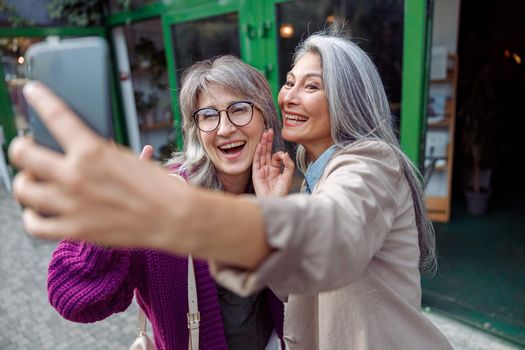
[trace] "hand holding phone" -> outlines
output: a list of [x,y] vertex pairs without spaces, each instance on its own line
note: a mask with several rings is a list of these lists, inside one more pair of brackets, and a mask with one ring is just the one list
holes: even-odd
[[[68,105],[93,130],[102,136],[108,138],[113,137],[109,74],[109,50],[104,39],[99,37],[86,37],[80,38],[50,41],[37,43],[31,46],[26,53],[27,75],[29,79],[40,81],[46,85]],[[34,110],[29,109],[31,131],[36,142],[57,151],[62,152],[62,148],[51,135]]]

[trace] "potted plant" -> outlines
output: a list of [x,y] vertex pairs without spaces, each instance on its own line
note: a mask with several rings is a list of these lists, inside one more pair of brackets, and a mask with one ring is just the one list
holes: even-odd
[[489,200],[492,194],[491,186],[492,166],[492,134],[494,130],[495,113],[494,82],[492,77],[490,64],[486,64],[476,78],[467,82],[463,90],[465,94],[459,114],[463,122],[462,131],[462,142],[467,169],[466,187],[465,191],[467,203],[467,209],[469,213],[476,215],[484,214],[487,210]]

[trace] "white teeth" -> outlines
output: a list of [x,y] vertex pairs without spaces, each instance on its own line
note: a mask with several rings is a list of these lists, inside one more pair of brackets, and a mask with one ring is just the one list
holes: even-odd
[[286,114],[286,119],[290,120],[303,122],[307,121],[308,118],[295,115]]
[[243,141],[238,141],[240,142],[235,142],[228,144],[219,146],[219,148],[224,150],[240,146],[245,144],[247,142]]

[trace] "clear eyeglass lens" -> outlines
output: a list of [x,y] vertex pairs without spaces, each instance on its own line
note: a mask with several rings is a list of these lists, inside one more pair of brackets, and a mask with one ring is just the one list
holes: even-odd
[[217,111],[213,109],[203,109],[196,114],[198,124],[199,128],[206,131],[210,131],[216,128],[219,122],[219,115]]
[[251,110],[252,106],[248,103],[244,102],[239,102],[230,106],[227,111],[231,122],[238,126],[243,126],[250,122],[251,116],[252,111]]

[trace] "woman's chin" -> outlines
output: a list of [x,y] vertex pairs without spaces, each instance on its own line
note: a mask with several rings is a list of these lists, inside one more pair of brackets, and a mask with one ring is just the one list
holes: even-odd
[[299,143],[300,139],[301,139],[300,135],[297,135],[297,132],[292,131],[285,127],[285,128],[282,129],[282,138],[286,141],[288,142]]
[[248,173],[251,168],[251,162],[247,163],[248,162],[243,162],[240,164],[232,164],[226,165],[221,167],[220,172],[225,175],[228,176],[237,176],[239,175]]

